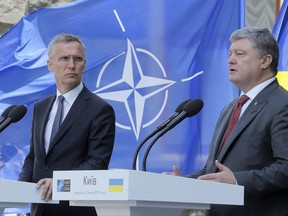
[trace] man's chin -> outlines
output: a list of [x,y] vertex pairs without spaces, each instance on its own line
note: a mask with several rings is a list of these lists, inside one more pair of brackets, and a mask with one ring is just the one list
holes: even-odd
[[70,79],[67,83],[67,87],[68,85],[70,89],[73,89],[78,86],[81,82],[81,80],[80,82],[77,78],[77,80],[75,79]]
[[232,74],[229,75],[229,80],[234,83],[234,82],[238,82],[236,81],[238,80],[236,76]]

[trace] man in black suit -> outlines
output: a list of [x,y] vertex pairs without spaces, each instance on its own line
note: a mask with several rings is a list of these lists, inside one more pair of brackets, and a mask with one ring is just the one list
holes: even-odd
[[[100,170],[107,169],[109,164],[114,144],[115,128],[115,116],[113,108],[101,98],[89,91],[81,81],[86,62],[86,52],[85,47],[78,36],[67,34],[59,34],[50,43],[48,47],[48,69],[54,73],[57,89],[56,94],[36,102],[34,107],[30,147],[29,153],[26,157],[19,179],[21,181],[33,182],[37,183],[37,187],[43,186],[42,195],[42,200],[47,200],[51,199],[52,193],[52,176],[54,170]],[[95,209],[91,207],[70,207],[67,202],[60,202],[60,204],[33,204],[31,210],[32,216],[61,216],[65,215],[74,216],[93,216],[97,215]],[[59,102],[57,99],[59,95],[64,96],[61,121],[61,125],[55,136],[51,137],[51,133]]]
[[[202,170],[187,177],[225,183],[243,185],[245,189],[244,206],[211,205],[211,209],[209,215],[230,216],[277,216],[288,216],[288,93],[278,83],[275,77],[277,73],[279,51],[277,43],[273,36],[266,28],[253,28],[245,28],[237,30],[231,35],[230,39],[232,43],[230,47],[228,63],[229,67],[229,79],[242,91],[241,95],[245,95],[250,98],[243,106],[238,121],[224,143],[223,140],[232,112],[237,100],[233,101],[223,109],[217,122],[210,149],[208,158],[205,166]],[[173,172],[166,174],[181,175],[181,171],[175,166],[173,166]],[[224,193],[218,196],[225,196]]]

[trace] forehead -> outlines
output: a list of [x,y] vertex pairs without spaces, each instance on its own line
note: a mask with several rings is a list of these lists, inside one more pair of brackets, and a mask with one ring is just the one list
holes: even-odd
[[75,54],[83,54],[83,51],[81,46],[78,42],[74,41],[72,42],[59,42],[55,44],[54,53],[55,55],[59,54],[63,55],[68,54],[66,55]]
[[254,49],[255,51],[255,48],[254,48],[252,43],[249,39],[245,38],[237,40],[236,40],[231,43],[230,50],[249,50]]

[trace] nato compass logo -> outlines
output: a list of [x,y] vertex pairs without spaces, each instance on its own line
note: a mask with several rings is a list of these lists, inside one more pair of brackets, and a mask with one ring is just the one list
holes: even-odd
[[[119,54],[106,62],[101,70],[96,83],[96,90],[93,92],[105,99],[115,102],[114,110],[119,114],[116,120],[116,126],[125,130],[133,130],[135,136],[138,141],[141,129],[149,126],[155,122],[163,112],[168,100],[168,88],[177,82],[176,81],[170,80],[167,77],[164,67],[154,54],[144,49],[134,47],[132,42],[127,37],[127,50]],[[125,32],[125,29],[115,9],[114,13],[118,21],[123,32]],[[188,81],[203,73],[203,70],[190,77],[180,81],[184,82]],[[149,119],[144,119],[144,116],[149,116]],[[148,73],[153,74],[153,77]]]

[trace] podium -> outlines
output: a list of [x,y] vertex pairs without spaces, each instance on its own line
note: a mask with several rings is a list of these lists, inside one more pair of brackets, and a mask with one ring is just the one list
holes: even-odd
[[51,200],[47,202],[41,200],[41,189],[36,189],[36,184],[34,183],[23,182],[19,181],[11,180],[0,179],[0,215],[2,215],[4,211],[5,208],[28,208],[28,204],[31,203],[50,203],[52,204],[59,203],[59,201],[55,201]]
[[240,205],[244,205],[244,187],[235,185],[200,180],[183,177],[131,170],[99,170],[95,171],[54,171],[53,176],[53,200],[66,200],[70,201],[70,205],[79,206],[95,206],[98,216],[134,216],[155,215],[176,216],[181,214],[182,210],[187,209],[209,209],[211,204]]

